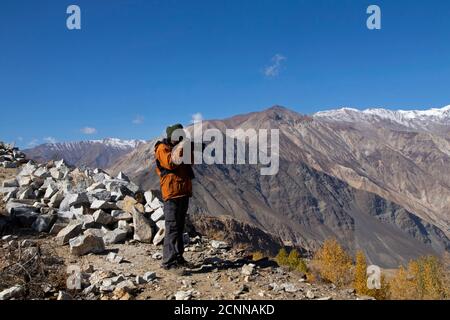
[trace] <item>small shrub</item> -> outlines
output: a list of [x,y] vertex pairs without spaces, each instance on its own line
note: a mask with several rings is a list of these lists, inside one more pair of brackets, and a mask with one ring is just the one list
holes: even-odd
[[255,251],[257,252],[252,253],[252,259],[253,261],[257,261],[264,258],[265,257],[267,256],[265,255],[260,251]]
[[281,266],[286,266],[288,263],[288,256],[287,252],[285,248],[281,248],[278,253],[276,257],[275,256],[275,261]]

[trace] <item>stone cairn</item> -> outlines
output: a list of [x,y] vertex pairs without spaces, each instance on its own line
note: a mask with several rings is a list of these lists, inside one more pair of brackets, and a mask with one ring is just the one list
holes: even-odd
[[69,166],[62,160],[39,164],[26,160],[25,155],[16,148],[0,143],[0,162],[5,169],[19,167],[20,171],[15,178],[3,181],[0,190],[6,209],[7,218],[16,225],[23,228],[31,228],[38,232],[44,232],[54,235],[58,245],[69,245],[71,253],[78,256],[90,253],[99,253],[105,250],[105,246],[130,240],[159,245],[163,242],[165,230],[163,202],[150,191],[143,192],[122,171],[114,178],[101,169],[82,169]]

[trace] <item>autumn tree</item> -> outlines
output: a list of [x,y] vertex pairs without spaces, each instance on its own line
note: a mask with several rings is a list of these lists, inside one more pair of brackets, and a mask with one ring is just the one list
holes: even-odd
[[318,269],[320,276],[323,280],[331,282],[338,286],[342,286],[349,283],[351,279],[352,259],[335,239],[325,241],[322,247],[318,250],[314,256],[313,261],[314,266]]

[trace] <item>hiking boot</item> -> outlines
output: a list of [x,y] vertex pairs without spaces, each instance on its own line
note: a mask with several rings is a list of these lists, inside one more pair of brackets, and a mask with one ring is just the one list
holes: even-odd
[[162,266],[163,269],[177,276],[185,276],[189,275],[189,272],[183,267],[179,265],[172,265],[170,266]]

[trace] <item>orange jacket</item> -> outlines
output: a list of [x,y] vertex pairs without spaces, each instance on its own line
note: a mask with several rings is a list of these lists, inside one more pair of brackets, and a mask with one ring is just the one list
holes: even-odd
[[155,148],[156,171],[160,178],[160,183],[163,200],[166,201],[170,199],[186,196],[191,197],[192,195],[192,180],[194,176],[192,168],[190,164],[183,164],[177,165],[172,162],[171,153],[173,148],[165,139],[156,143]]

